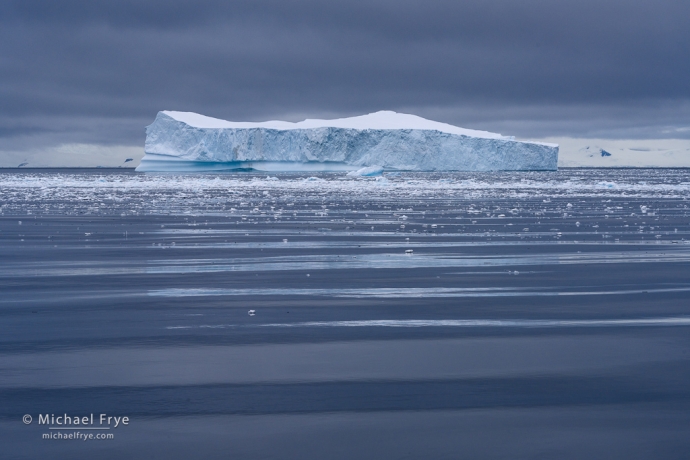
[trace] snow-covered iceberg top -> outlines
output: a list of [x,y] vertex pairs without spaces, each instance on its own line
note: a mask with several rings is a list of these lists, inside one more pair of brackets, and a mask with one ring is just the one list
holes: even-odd
[[360,116],[328,120],[318,119],[307,119],[300,122],[290,122],[277,120],[262,122],[233,122],[210,117],[191,112],[163,111],[161,113],[195,128],[226,129],[242,129],[261,128],[277,130],[287,130],[325,128],[337,128],[361,130],[429,130],[465,136],[493,139],[515,139],[506,137],[500,134],[484,131],[467,129],[426,119],[415,115],[398,113],[391,111],[382,111]]
[[295,123],[285,121],[249,122],[231,122],[188,112],[162,111],[147,129],[145,156],[137,169],[141,171],[192,171],[246,169],[273,171],[349,171],[375,166],[388,170],[438,171],[443,170],[556,170],[559,146],[553,144],[517,141],[513,138],[490,132],[466,129],[425,119],[414,115],[383,111],[361,116],[329,120],[309,119]]

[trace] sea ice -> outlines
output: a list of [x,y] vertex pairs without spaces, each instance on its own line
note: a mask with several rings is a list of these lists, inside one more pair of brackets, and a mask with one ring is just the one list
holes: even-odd
[[350,172],[346,175],[353,177],[361,176],[362,177],[366,177],[379,176],[384,172],[384,168],[377,166],[369,166]]
[[553,144],[520,141],[494,133],[466,129],[425,119],[417,116],[386,111],[355,117],[332,120],[305,120],[301,122],[272,121],[257,123],[225,121],[193,113],[164,111],[159,112],[155,120],[146,130],[145,155],[137,171],[209,171],[232,170],[289,171],[356,171],[375,166],[383,170],[436,171],[557,170],[558,146]]

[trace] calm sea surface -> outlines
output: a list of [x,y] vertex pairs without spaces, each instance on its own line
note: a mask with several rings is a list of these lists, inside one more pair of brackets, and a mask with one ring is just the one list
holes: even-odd
[[300,175],[144,175],[125,170],[5,170],[0,175],[0,457],[11,459],[217,459],[392,459],[521,458],[682,459],[690,447],[690,170],[568,170],[552,173],[399,174],[375,178],[351,178],[342,174]]

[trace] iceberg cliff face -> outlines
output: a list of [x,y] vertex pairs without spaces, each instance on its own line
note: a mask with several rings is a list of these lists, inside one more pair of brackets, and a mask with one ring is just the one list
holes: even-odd
[[392,112],[379,112],[363,116],[334,120],[307,120],[297,123],[274,121],[259,123],[235,123],[186,112],[167,112],[159,112],[154,122],[147,129],[144,157],[137,171],[201,171],[250,169],[268,171],[350,171],[377,165],[386,170],[443,171],[557,170],[558,145],[518,141],[493,133],[465,129],[409,115]]

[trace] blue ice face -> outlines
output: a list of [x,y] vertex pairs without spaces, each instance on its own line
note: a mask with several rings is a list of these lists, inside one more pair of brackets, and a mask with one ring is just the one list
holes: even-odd
[[155,121],[148,127],[145,147],[146,155],[137,169],[141,171],[190,171],[246,169],[269,171],[347,171],[376,166],[385,170],[424,171],[454,171],[557,170],[558,147],[553,145],[515,141],[509,138],[475,137],[422,129],[351,129],[331,127],[283,130],[262,128],[196,128],[160,112]]

